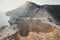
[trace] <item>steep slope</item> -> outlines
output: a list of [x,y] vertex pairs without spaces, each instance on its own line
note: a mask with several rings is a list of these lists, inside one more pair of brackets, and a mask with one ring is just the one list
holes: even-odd
[[56,5],[52,6],[54,5],[48,5],[50,6],[46,6],[48,7],[46,8],[47,10],[50,14],[50,16],[51,14],[54,19],[56,24],[60,25],[60,5]]
[[38,5],[32,2],[27,2],[25,3],[19,7],[11,11],[7,12],[6,16],[7,15],[10,16],[10,21],[9,22],[11,25],[15,23],[13,22],[15,22],[17,18],[29,18],[27,17],[34,18],[32,17],[39,18],[46,18],[53,17],[54,21],[54,23],[58,24],[59,26],[60,22],[60,13],[59,15],[60,11],[60,5]]
[[[48,13],[45,8],[45,5],[41,5],[41,6],[36,4],[32,2],[26,2],[26,3],[15,9],[11,11],[7,12],[7,15],[13,16],[11,15],[18,17],[16,16],[23,17],[35,17],[35,15],[38,16],[35,14],[40,14],[41,16],[38,17],[46,17],[44,16],[45,14],[48,15]],[[43,14],[44,15],[42,15],[42,14]]]
[[[11,11],[7,12],[6,16],[7,15],[10,16],[10,24],[14,24],[15,20],[18,18],[25,18],[30,17],[31,18],[36,17],[40,18],[45,17],[43,18],[48,17],[52,17],[50,16],[49,16],[47,11],[46,10],[44,6],[40,6],[32,2],[26,2],[26,3],[15,9]],[[12,21],[12,22],[11,23],[11,21]]]
[[[60,26],[58,26],[52,23],[48,22],[47,23],[42,21],[43,20],[37,19],[20,19],[16,21],[17,27],[16,25],[17,28],[14,30],[13,30],[9,27],[4,28],[3,32],[1,29],[0,31],[2,32],[0,34],[2,33],[3,33],[2,37],[1,34],[0,37],[1,39],[0,40],[58,40],[60,39]],[[25,33],[27,33],[27,31],[28,31],[28,35],[26,36],[25,37]],[[19,29],[18,32],[16,29]],[[29,29],[27,30],[25,29]],[[4,31],[5,29],[5,33]],[[21,35],[21,33],[22,33],[22,34]],[[5,36],[4,37],[4,35],[5,35]]]

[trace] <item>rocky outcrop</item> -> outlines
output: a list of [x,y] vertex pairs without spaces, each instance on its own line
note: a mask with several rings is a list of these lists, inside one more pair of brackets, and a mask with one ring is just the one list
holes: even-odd
[[[13,32],[13,35],[11,30],[10,32],[9,30],[7,32],[7,30],[3,33],[4,35],[2,37],[5,35],[9,35],[5,37],[0,40],[59,40],[60,38],[60,26],[58,26],[50,22],[46,22],[42,21],[39,19],[20,19],[16,21],[17,26],[15,27],[17,27]],[[10,36],[8,33],[8,32],[11,34]],[[17,32],[16,29],[19,29]],[[6,28],[9,29],[10,29],[11,28]],[[7,34],[4,34],[5,32]],[[27,36],[26,34],[27,32]],[[14,31],[15,31],[15,32],[14,33]],[[21,33],[22,33],[22,34],[21,35]]]
[[[41,6],[38,5],[34,3],[31,2],[27,2],[19,7],[19,8],[16,9],[8,12],[8,11],[6,15],[10,16],[10,20],[9,22],[11,26],[10,28],[9,26],[4,26],[0,29],[0,40],[60,40],[60,26],[58,26],[60,22],[59,22],[59,18],[60,16],[58,15],[60,12],[59,10],[60,10],[60,8],[59,8],[60,6],[59,5],[41,5]],[[57,19],[57,20],[54,20],[54,19]],[[57,26],[56,24],[58,24]],[[55,23],[57,23],[55,24]]]
[[0,40],[4,40],[2,39],[6,40],[3,38],[5,38],[11,35],[16,33],[18,30],[17,28],[15,29],[6,25],[1,28],[0,29]]
[[[27,34],[28,32],[43,32],[43,33],[48,33],[52,31],[55,29],[55,26],[52,26],[54,24],[50,22],[44,21],[44,20],[42,21],[42,19],[34,19],[33,17],[32,19],[17,19],[16,23],[19,29],[21,30],[20,32],[22,32],[22,35],[24,35],[25,32],[25,30]],[[52,24],[52,25],[51,24]],[[21,29],[20,28],[21,28]],[[27,31],[28,30],[28,31]]]
[[11,25],[14,24],[17,18],[29,18],[27,17],[34,18],[32,17],[39,18],[47,18],[52,17],[53,18],[55,22],[53,22],[59,25],[60,23],[60,15],[59,17],[60,13],[59,15],[60,11],[59,12],[60,8],[60,5],[38,5],[32,2],[27,2],[17,8],[11,11],[9,11],[5,14],[9,16],[10,16],[10,21],[9,22]]
[[36,17],[37,18],[41,18],[52,17],[47,13],[50,13],[46,10],[45,6],[41,5],[43,6],[40,6],[32,2],[26,2],[26,3],[15,9],[11,11],[9,11],[5,14],[11,17],[10,18],[9,22],[11,25],[14,24],[17,18],[26,18],[30,17],[31,18]]

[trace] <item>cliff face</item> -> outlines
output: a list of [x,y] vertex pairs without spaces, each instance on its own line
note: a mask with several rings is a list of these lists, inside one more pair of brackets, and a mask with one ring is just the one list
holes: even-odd
[[27,17],[34,18],[32,17],[39,18],[43,18],[52,17],[47,13],[49,13],[46,9],[44,5],[40,6],[34,3],[30,2],[26,2],[26,3],[22,5],[14,10],[7,12],[6,16],[7,15],[10,16],[10,22],[9,20],[10,24],[14,24],[14,22],[15,22],[17,18],[29,18]]
[[[41,17],[45,17],[45,16],[48,15],[48,12],[46,11],[45,5],[41,5],[41,6],[31,2],[27,2],[14,10],[7,12],[7,15],[10,15],[11,16],[13,15],[13,16],[16,16],[16,17],[19,16],[21,18],[21,17],[25,17],[26,19],[27,17],[34,17],[37,16],[41,18]],[[40,14],[40,16],[38,16]],[[47,14],[45,15],[45,14]],[[44,16],[45,15],[45,16]]]
[[27,2],[25,3],[19,7],[13,10],[6,13],[6,15],[10,16],[10,21],[9,21],[11,25],[15,23],[13,22],[15,22],[17,18],[29,18],[27,17],[34,18],[32,17],[39,18],[45,18],[54,17],[52,18],[56,21],[54,23],[58,24],[59,26],[60,22],[59,19],[60,21],[60,15],[59,17],[60,13],[59,15],[60,11],[59,12],[60,8],[60,5],[38,5],[34,3],[30,2]]
[[[8,26],[4,26],[0,29],[0,40],[60,40],[60,26],[58,26],[60,22],[59,22],[59,17],[60,17],[59,14],[60,11],[59,11],[60,10],[60,6],[59,5],[40,5],[40,6],[36,4],[31,2],[27,2],[19,7],[18,8],[8,12],[8,11],[6,15],[10,16],[9,24],[10,23],[11,27],[8,27]],[[58,24],[57,26],[56,24]],[[56,24],[55,24],[56,23]]]
[[[44,22],[39,19],[37,20],[37,19],[20,19],[16,21],[17,26],[16,26],[17,28],[16,28],[14,31],[12,30],[12,31],[9,31],[10,29],[8,28],[7,29],[9,29],[8,31],[7,30],[5,31],[6,34],[5,35],[7,35],[8,34],[8,36],[2,37],[2,36],[0,37],[1,38],[1,40],[59,40],[60,39],[60,26],[58,26],[54,24],[49,22]],[[20,29],[17,32],[16,29]],[[8,34],[9,32],[11,32],[10,34],[12,35],[10,35]],[[13,34],[11,34],[13,32]],[[15,31],[15,32],[14,31]],[[7,33],[8,32],[8,33]],[[4,34],[4,33],[3,34]],[[3,35],[4,36],[4,35]],[[1,37],[2,37],[2,38]]]

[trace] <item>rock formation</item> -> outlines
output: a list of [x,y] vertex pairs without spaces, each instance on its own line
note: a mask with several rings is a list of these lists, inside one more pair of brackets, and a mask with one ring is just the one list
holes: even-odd
[[14,24],[17,18],[29,18],[27,17],[34,18],[32,17],[39,18],[47,18],[52,17],[53,20],[54,18],[53,23],[60,25],[58,24],[60,24],[59,20],[60,20],[59,16],[60,18],[60,13],[59,15],[60,11],[59,12],[60,8],[60,5],[38,5],[32,2],[27,2],[17,8],[11,11],[9,11],[5,14],[11,17],[10,18],[9,22],[11,25]]
[[[8,14],[5,15],[10,16],[10,18],[9,22],[11,26],[10,27],[7,25],[2,26],[0,29],[0,40],[60,40],[60,26],[59,26],[60,21],[59,16],[60,18],[59,13],[60,13],[59,9],[60,11],[60,6],[58,5],[38,5],[34,3],[30,2],[26,2],[26,3],[22,5],[16,9],[13,10],[6,13]],[[56,25],[57,23],[58,25]]]
[[[4,33],[1,29],[2,32],[0,33],[3,33],[3,36],[0,36],[0,40],[59,40],[60,38],[60,26],[54,24],[50,22],[46,22],[42,21],[39,19],[20,19],[16,21],[17,26],[16,24],[16,26],[17,28],[13,30],[10,30],[10,28],[5,28],[4,30],[6,31]],[[3,37],[4,35],[8,35],[8,36]],[[7,30],[5,30],[5,29],[6,29]],[[17,29],[19,30],[16,30]],[[10,34],[11,35],[9,35],[9,34]]]

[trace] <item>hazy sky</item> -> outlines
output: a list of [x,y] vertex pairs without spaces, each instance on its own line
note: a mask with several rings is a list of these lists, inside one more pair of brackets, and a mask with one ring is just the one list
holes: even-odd
[[60,6],[60,0],[0,0],[0,11],[8,11],[12,10],[16,8],[22,4],[27,1],[31,1],[40,5],[41,4],[59,4]]

